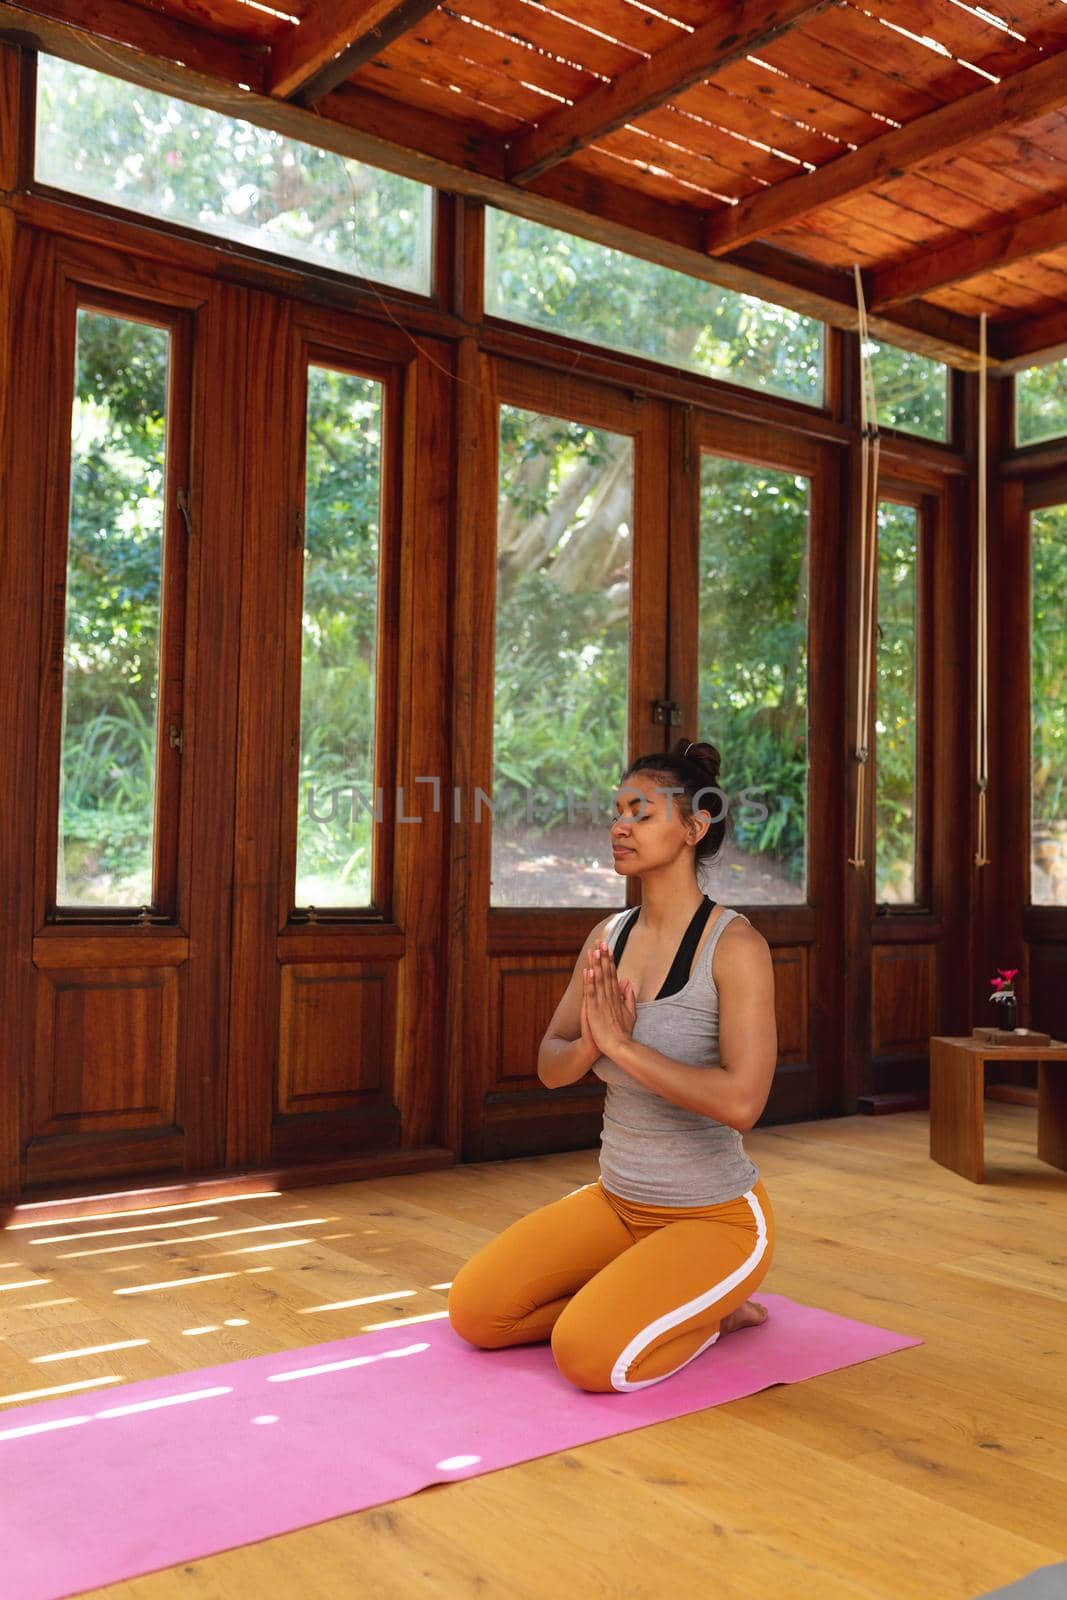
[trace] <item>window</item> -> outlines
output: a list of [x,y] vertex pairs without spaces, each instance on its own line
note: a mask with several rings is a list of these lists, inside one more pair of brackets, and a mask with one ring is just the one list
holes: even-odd
[[1020,371],[1015,378],[1015,443],[1019,446],[1038,443],[1067,434],[1067,362],[1059,361]]
[[620,906],[625,892],[613,865],[608,828],[610,809],[604,773],[621,773],[625,765],[629,672],[633,443],[628,436],[511,406],[501,407],[495,655],[491,905],[498,906]]
[[305,520],[300,701],[300,768],[295,905],[324,908],[371,905],[372,832],[379,800],[375,790],[375,731],[383,399],[381,384],[364,376],[311,364],[307,388]]
[[247,123],[43,54],[39,56],[35,176],[39,182],[252,247],[425,294],[430,290],[433,189]]
[[917,506],[882,500],[878,510],[878,539],[876,669],[875,899],[883,903],[914,903],[917,896],[917,785],[918,661],[917,657],[919,512]]
[[817,406],[823,403],[823,324],[810,318],[624,253],[488,207],[486,250],[486,313]]
[[1060,504],[1033,512],[1031,523],[1031,900],[1034,905],[1067,905],[1067,597],[1067,505]]
[[71,470],[66,575],[56,901],[59,906],[133,908],[153,904],[159,746],[164,517],[171,334],[167,328],[85,308],[77,312],[75,385],[71,423]]
[[948,369],[946,365],[913,352],[890,345],[869,341],[866,347],[871,356],[879,425],[939,441],[948,440]]
[[727,813],[727,831],[720,856],[705,872],[705,891],[729,903],[805,903],[806,875],[808,620],[808,549],[810,480],[804,476],[703,453],[700,494],[698,730],[701,738],[714,744],[722,754],[720,781]]

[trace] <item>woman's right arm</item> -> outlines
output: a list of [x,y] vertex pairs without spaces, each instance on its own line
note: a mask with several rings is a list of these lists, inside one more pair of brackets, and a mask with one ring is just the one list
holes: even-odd
[[583,979],[588,953],[595,943],[604,938],[611,917],[600,921],[591,931],[578,958],[569,984],[548,1026],[539,1048],[537,1066],[539,1078],[546,1087],[554,1088],[579,1081],[586,1076],[601,1053],[595,1044],[583,1034],[581,1022]]

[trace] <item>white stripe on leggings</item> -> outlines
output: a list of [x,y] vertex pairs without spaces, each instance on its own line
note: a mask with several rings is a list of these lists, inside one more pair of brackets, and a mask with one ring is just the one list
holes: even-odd
[[694,1351],[692,1355],[670,1372],[646,1380],[628,1381],[624,1375],[631,1365],[656,1338],[706,1309],[727,1294],[749,1275],[766,1252],[768,1238],[765,1218],[754,1192],[750,1190],[743,1195],[756,1220],[757,1238],[752,1252],[743,1264],[709,1290],[674,1310],[666,1313],[636,1335],[624,1349],[612,1369],[611,1380],[614,1389],[623,1392],[640,1389],[662,1381],[678,1372],[721,1337],[718,1331]]

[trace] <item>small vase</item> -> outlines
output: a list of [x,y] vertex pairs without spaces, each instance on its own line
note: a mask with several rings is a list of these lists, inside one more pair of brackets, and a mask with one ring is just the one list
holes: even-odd
[[1012,996],[997,1003],[996,1007],[998,1014],[997,1026],[1001,1029],[1013,1032],[1017,1025],[1018,1006],[1016,997]]

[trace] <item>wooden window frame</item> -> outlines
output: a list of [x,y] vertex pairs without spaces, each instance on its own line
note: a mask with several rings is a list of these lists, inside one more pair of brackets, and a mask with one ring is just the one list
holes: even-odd
[[1006,720],[1015,755],[1026,774],[1025,803],[1019,807],[1019,822],[1025,839],[1024,864],[1023,919],[1028,937],[1037,939],[1050,934],[1062,940],[1062,927],[1067,920],[1067,908],[1055,905],[1035,904],[1032,899],[1033,881],[1032,709],[1033,647],[1033,540],[1032,520],[1035,513],[1059,506],[1067,507],[1067,468],[1025,482],[1021,497],[1023,550],[1015,553],[1022,556],[1023,581],[1018,586],[1019,620],[1022,629],[1013,633],[1025,641],[1025,672],[1020,675],[1020,685],[1013,697],[1015,705],[1006,711]]
[[[309,925],[383,924],[394,921],[396,791],[381,776],[397,771],[397,715],[401,664],[398,631],[403,537],[405,533],[405,475],[410,476],[408,437],[415,366],[409,339],[354,317],[298,312],[294,319],[291,353],[287,472],[292,488],[290,558],[285,580],[285,662],[283,690],[285,750],[281,782],[280,897],[277,932],[306,929]],[[382,392],[382,438],[380,462],[379,554],[374,727],[374,785],[370,804],[382,788],[382,817],[372,830],[371,904],[313,908],[295,904],[298,824],[306,484],[307,375],[314,364],[380,383]]]
[[[43,924],[179,923],[179,834],[181,803],[181,759],[185,725],[184,682],[189,551],[188,498],[192,460],[193,329],[189,310],[163,297],[144,298],[73,275],[63,275],[58,300],[59,334],[50,449],[48,539],[44,557],[44,586],[52,598],[45,626],[40,717],[40,792],[43,798],[38,825],[38,879],[44,891]],[[166,329],[169,335],[164,471],[153,849],[151,900],[143,908],[57,905],[57,866],[68,551],[71,502],[71,427],[75,382],[77,315],[82,309]],[[171,744],[167,730],[177,728],[178,744]]]
[[[257,265],[309,281],[346,287],[395,304],[398,311],[448,307],[452,293],[453,209],[450,196],[430,184],[433,193],[429,242],[430,282],[426,295],[388,283],[278,252],[274,252],[161,217],[139,215],[135,210],[41,182],[36,177],[36,124],[38,57],[54,53],[46,50],[27,50],[21,79],[19,159],[20,189],[44,202],[70,206],[97,220],[100,235],[111,222],[149,229],[167,241],[201,250],[206,249],[245,264],[254,277]],[[113,75],[94,65],[86,68],[106,77]],[[196,109],[216,110],[194,100]],[[181,103],[181,96],[169,97]],[[154,92],[167,94],[161,87]]]
[[[807,938],[814,925],[813,886],[827,869],[827,861],[813,862],[813,850],[818,848],[811,829],[816,791],[820,783],[835,784],[821,725],[821,703],[818,679],[826,664],[822,652],[813,647],[813,625],[817,622],[812,604],[826,553],[816,549],[815,528],[828,525],[828,515],[836,515],[834,447],[800,433],[789,433],[768,425],[756,427],[747,419],[694,414],[684,455],[695,458],[688,493],[692,532],[687,570],[671,570],[677,611],[683,589],[696,586],[699,572],[700,513],[700,474],[698,459],[703,453],[809,479],[808,526],[807,744],[808,770],[805,809],[805,898],[773,903],[751,902],[751,909],[760,915],[760,925],[785,938]],[[672,666],[672,680],[699,684],[699,639],[674,625],[671,651],[677,655],[677,666]]]
[[[669,418],[667,405],[588,377],[552,371],[499,357],[493,362],[493,471],[481,483],[487,517],[492,503],[492,538],[486,542],[486,559],[496,560],[499,469],[499,416],[504,406],[574,421],[582,425],[630,436],[633,448],[632,539],[629,628],[631,673],[628,689],[626,737],[627,761],[663,742],[669,732],[651,722],[651,701],[666,693],[666,664],[655,665],[656,622],[649,611],[651,589],[662,566],[659,582],[666,586],[664,552],[652,543],[657,525],[666,526],[668,499]],[[492,826],[488,847],[475,852],[485,871],[484,904],[491,952],[513,948],[517,940],[527,943],[542,930],[564,943],[578,932],[584,940],[593,921],[636,902],[635,891],[623,882],[622,905],[519,906],[493,904],[491,897]],[[495,743],[495,647],[497,614],[495,570],[485,635],[488,665],[481,675],[479,698],[484,697],[484,777],[472,774],[472,781],[491,793]],[[650,646],[634,659],[634,638],[648,637]],[[465,797],[465,827],[473,825],[466,814],[473,804],[473,792]]]

